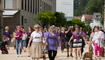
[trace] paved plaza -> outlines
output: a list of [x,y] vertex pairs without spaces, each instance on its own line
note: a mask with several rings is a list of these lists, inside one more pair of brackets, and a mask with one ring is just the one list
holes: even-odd
[[[22,52],[22,56],[21,57],[17,57],[16,53],[16,49],[15,51],[13,47],[11,47],[9,51],[9,54],[7,55],[3,54],[5,55],[1,54],[1,50],[0,53],[0,60],[32,60],[31,57],[28,57],[28,53],[27,52],[23,53],[25,52]],[[73,53],[74,57],[67,57],[66,52],[65,50],[63,53],[60,51],[60,48],[58,48],[58,53],[55,60],[76,60],[75,57],[75,56]],[[85,51],[88,51],[88,46],[86,46],[85,49]],[[103,56],[101,60],[105,60],[105,56],[104,58]],[[50,60],[48,58],[45,60]],[[80,60],[79,57],[78,60]],[[39,59],[42,60],[44,59]],[[89,60],[91,59],[86,59]],[[72,52],[74,53],[74,51]],[[94,58],[93,60],[95,60]],[[46,54],[46,56],[47,56],[47,55]]]

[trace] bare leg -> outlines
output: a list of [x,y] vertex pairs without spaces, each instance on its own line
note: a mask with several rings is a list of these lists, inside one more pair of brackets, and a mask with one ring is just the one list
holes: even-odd
[[67,46],[67,57],[69,57],[69,48]]

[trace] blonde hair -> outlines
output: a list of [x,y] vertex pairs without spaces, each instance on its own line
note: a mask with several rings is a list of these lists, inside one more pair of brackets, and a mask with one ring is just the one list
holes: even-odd
[[6,26],[5,29],[9,29],[9,26]]
[[47,28],[44,28],[44,32],[47,32]]
[[53,28],[54,30],[54,26],[50,26],[49,29],[49,31],[50,33]]
[[40,27],[40,25],[39,24],[35,24],[34,27],[34,31],[36,26],[39,27],[39,32],[41,30]]
[[64,29],[65,31],[65,27],[63,27],[62,26],[61,31]]

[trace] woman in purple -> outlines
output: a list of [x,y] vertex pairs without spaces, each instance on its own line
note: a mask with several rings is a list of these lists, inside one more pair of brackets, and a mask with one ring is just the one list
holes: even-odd
[[58,37],[56,33],[54,31],[54,27],[52,25],[49,29],[49,32],[47,34],[47,38],[46,43],[48,52],[49,60],[54,60],[56,56],[57,52],[58,42],[58,38],[57,40]]
[[7,40],[8,45],[10,45],[11,33],[9,30],[9,27],[7,25],[5,28],[5,32],[2,34],[6,37],[8,37],[8,42]]
[[[17,56],[21,56],[22,48],[22,34],[21,27],[20,26],[16,26],[16,32],[15,30],[16,35],[15,33],[16,43],[16,48]],[[20,49],[20,53],[18,53],[19,50],[17,49]]]

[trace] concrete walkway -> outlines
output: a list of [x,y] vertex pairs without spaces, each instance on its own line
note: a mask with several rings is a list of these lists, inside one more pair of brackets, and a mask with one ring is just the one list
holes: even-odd
[[[28,53],[26,52],[22,52],[22,56],[21,57],[17,57],[16,52],[17,51],[12,48],[14,47],[11,47],[9,51],[9,54],[8,55],[4,54],[5,55],[1,54],[1,50],[0,53],[0,60],[32,60],[31,57],[28,57]],[[66,52],[65,50],[63,53],[60,51],[60,48],[58,48],[58,53],[55,60],[76,60],[75,55],[75,54],[72,55],[75,57],[67,57]],[[88,46],[86,46],[85,51],[88,51]],[[104,58],[103,56],[101,60],[105,60],[105,56]],[[50,60],[48,58],[45,60]],[[78,60],[80,60],[79,57]],[[39,59],[42,60],[44,59]],[[89,60],[91,59],[86,59]],[[74,53],[74,51],[72,52]],[[94,58],[93,60],[95,60]],[[46,54],[46,56],[47,56],[47,55]]]

